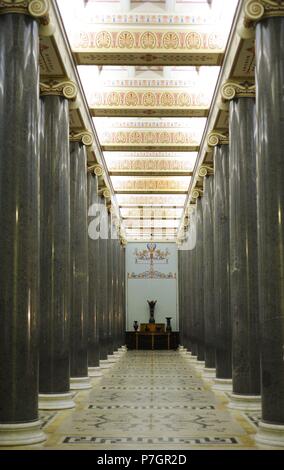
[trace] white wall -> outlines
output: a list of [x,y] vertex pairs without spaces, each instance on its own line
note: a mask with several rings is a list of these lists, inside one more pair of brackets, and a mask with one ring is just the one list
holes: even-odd
[[[156,248],[153,252],[153,261],[151,265],[150,260],[150,251],[147,247],[147,243],[128,243],[126,249],[126,284],[127,288],[126,297],[126,326],[128,331],[133,331],[133,323],[136,319],[139,324],[149,322],[149,308],[147,300],[157,300],[155,311],[155,321],[158,323],[166,323],[165,317],[170,316],[173,330],[178,330],[177,279],[178,268],[177,267],[177,248],[175,243],[157,243]],[[135,254],[137,249],[140,254],[143,250],[146,259],[139,259],[141,256]],[[159,254],[161,259],[157,256]]]

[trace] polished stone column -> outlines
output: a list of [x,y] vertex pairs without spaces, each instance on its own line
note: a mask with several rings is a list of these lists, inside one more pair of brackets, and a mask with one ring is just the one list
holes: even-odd
[[232,357],[233,369],[233,393],[229,407],[246,410],[260,410],[260,367],[259,334],[258,281],[257,239],[256,171],[255,135],[255,101],[253,97],[240,97],[230,101],[230,141],[229,164],[229,202],[230,224],[230,290],[232,321],[232,337],[233,353]]
[[101,362],[107,360],[108,348],[108,299],[107,276],[107,248],[108,226],[108,218],[105,198],[100,195],[99,201],[101,205],[100,224],[100,239],[99,244],[100,246],[98,264],[98,293],[99,291],[98,300],[98,313],[100,345],[100,364],[106,364]]
[[115,309],[114,302],[114,258],[114,247],[112,237],[112,230],[111,215],[109,211],[108,218],[108,228],[109,236],[107,242],[107,257],[108,271],[107,269],[108,276],[107,280],[108,300],[108,307],[107,311],[108,321],[108,329],[107,333],[108,339],[108,354],[110,359],[114,349],[113,338],[113,327],[114,307]]
[[96,175],[89,171],[87,176],[88,196],[88,220],[89,224],[88,237],[88,256],[89,278],[88,301],[88,370],[89,376],[100,376],[101,373],[99,365],[100,355],[98,315],[98,296],[99,294],[97,282],[98,269],[99,247],[99,234],[92,225],[92,218],[96,215],[98,208],[98,179]]
[[39,409],[58,409],[71,408],[75,406],[70,391],[70,166],[69,143],[69,109],[68,100],[63,96],[46,95],[41,98],[41,152],[40,174],[41,178],[40,193],[40,324],[39,398]]
[[70,381],[71,389],[87,389],[91,387],[90,380],[88,376],[88,237],[87,214],[87,157],[85,145],[80,141],[75,141],[76,138],[72,138],[70,145],[70,188],[71,210],[71,301],[71,329],[70,342],[71,346]]
[[125,342],[126,320],[126,283],[125,258],[125,254],[126,250],[125,249],[126,245],[125,244],[121,244],[119,245],[120,249],[120,274],[119,272],[120,280],[120,287],[122,295],[121,296],[120,306],[121,328],[121,345],[125,347]]
[[257,440],[261,444],[268,444],[284,446],[284,344],[284,252],[283,248],[284,234],[284,161],[283,157],[284,139],[284,52],[283,44],[284,32],[284,17],[266,19],[259,22],[256,27],[256,105],[257,127],[257,193],[258,215],[258,250],[259,272],[259,292],[261,363],[262,415]]
[[196,247],[195,282],[195,324],[197,339],[198,354],[197,355],[198,365],[204,365],[205,354],[204,341],[204,279],[203,256],[203,223],[202,202],[200,196],[196,202]]
[[0,446],[31,444],[45,440],[38,418],[38,344],[39,310],[39,79],[39,55],[38,24],[31,16],[19,14],[2,14],[0,20],[0,190],[0,359]]
[[232,326],[230,306],[230,247],[229,224],[229,146],[225,144],[215,147],[214,158],[214,222],[214,303],[216,334],[216,379],[215,388],[227,389],[231,390],[232,376]]
[[208,175],[204,180],[204,193],[202,198],[203,220],[203,267],[204,273],[203,277],[204,293],[204,324],[205,346],[205,368],[204,373],[206,377],[215,377],[215,323],[214,300],[214,242],[213,219],[213,197],[214,175]]

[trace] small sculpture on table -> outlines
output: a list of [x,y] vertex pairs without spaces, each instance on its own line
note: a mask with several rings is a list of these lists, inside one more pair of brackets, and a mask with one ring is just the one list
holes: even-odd
[[135,332],[137,331],[139,327],[138,323],[139,322],[135,320],[133,324],[133,325]]
[[157,300],[150,300],[152,301],[147,300],[148,304],[149,304],[150,314],[149,323],[155,323],[154,313],[155,307]]
[[172,331],[171,322],[172,317],[166,317],[167,324],[166,326],[166,330],[167,332],[171,332]]

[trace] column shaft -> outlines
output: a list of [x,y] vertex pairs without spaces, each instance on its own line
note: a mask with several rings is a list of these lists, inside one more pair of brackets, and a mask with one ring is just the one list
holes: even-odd
[[203,279],[204,291],[204,325],[205,347],[205,367],[210,368],[215,368],[215,323],[214,300],[214,243],[213,220],[213,194],[214,176],[212,175],[204,179],[204,194],[202,198],[203,218],[203,250],[204,248],[203,265],[204,275]]
[[256,97],[257,127],[257,181],[258,215],[258,250],[259,272],[259,308],[260,312],[261,356],[262,410],[263,421],[284,425],[284,366],[283,355],[284,333],[284,252],[283,248],[284,240],[284,161],[283,157],[284,139],[284,91],[283,87],[284,79],[284,18],[272,18],[259,22],[256,27]]
[[215,148],[214,159],[214,167],[215,171],[214,182],[214,304],[216,331],[216,378],[229,379],[232,377],[232,327],[230,307],[230,268],[229,264],[230,259],[229,248],[230,244],[229,231],[229,145],[223,145]]
[[204,271],[203,264],[203,224],[202,203],[201,198],[198,197],[196,205],[196,249],[195,247],[196,253],[195,275],[196,291],[196,304],[195,308],[196,320],[195,318],[196,325],[196,329],[198,348],[198,360],[203,361],[205,357],[204,342],[204,282],[203,275]]
[[[43,441],[44,435],[39,431],[38,412],[38,355],[39,261],[39,47],[37,22],[29,16],[18,14],[5,14],[0,16],[0,143],[0,286],[0,384],[0,445],[7,445],[15,443],[22,444]],[[18,426],[35,423],[35,433],[29,437],[10,435],[8,427],[14,424]]]
[[256,165],[254,132],[255,126],[255,109],[254,98],[240,98],[230,103],[230,143],[229,166],[230,238],[230,290],[232,321],[233,367],[233,392],[237,394],[250,395],[260,395],[260,367],[258,325],[258,274],[257,251],[257,217],[256,194]]
[[71,310],[71,376],[71,388],[85,388],[89,387],[88,376],[88,240],[87,217],[87,158],[85,146],[78,142],[71,142],[70,147],[70,184],[71,206]]
[[[98,233],[93,228],[91,222],[91,217],[89,220],[88,255],[89,279],[88,302],[88,365],[91,367],[99,367],[99,338],[98,313],[98,296],[99,294],[97,280],[98,270],[99,245]],[[98,184],[97,177],[89,172],[87,177],[88,191],[88,214],[91,216],[95,215],[95,212],[98,208]]]
[[[56,96],[46,96],[41,99],[42,118],[41,123],[42,128],[41,139],[41,176],[40,199],[41,220],[40,271],[40,353],[39,376],[39,392],[44,395],[65,394],[69,392],[70,362],[70,167],[69,144],[69,107],[68,102],[64,97]],[[40,400],[40,407],[52,406],[50,401],[49,405],[43,396]]]

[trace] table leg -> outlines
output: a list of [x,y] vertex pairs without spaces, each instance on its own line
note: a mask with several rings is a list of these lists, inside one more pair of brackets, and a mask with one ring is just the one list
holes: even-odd
[[170,335],[168,332],[168,350],[170,350]]
[[152,350],[154,350],[154,336],[152,333]]
[[136,332],[136,350],[138,350],[138,335]]

